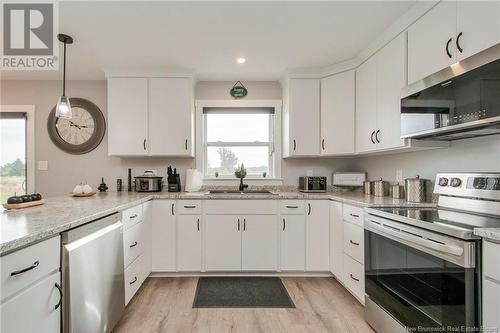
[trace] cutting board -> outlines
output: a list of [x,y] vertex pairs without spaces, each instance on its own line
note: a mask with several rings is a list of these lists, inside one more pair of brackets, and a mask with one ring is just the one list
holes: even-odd
[[35,206],[42,205],[45,203],[44,200],[40,200],[36,201],[26,202],[15,204],[6,204],[8,203],[3,204],[3,207],[8,210],[15,209],[21,209]]

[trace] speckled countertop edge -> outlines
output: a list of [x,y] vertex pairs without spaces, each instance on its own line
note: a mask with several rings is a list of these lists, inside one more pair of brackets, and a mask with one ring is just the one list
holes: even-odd
[[[168,192],[154,193],[115,193],[111,192],[106,194],[99,194],[93,197],[96,202],[83,198],[76,199],[65,197],[55,197],[46,199],[46,204],[22,210],[4,211],[0,214],[0,225],[3,235],[0,235],[0,257],[7,254],[57,235],[63,232],[113,213],[126,209],[153,199],[188,200],[293,200],[332,200],[363,207],[385,207],[389,206],[412,207],[434,207],[435,203],[410,203],[400,199],[393,199],[389,197],[380,197],[366,196],[359,192],[325,193],[279,192],[272,194],[207,194],[207,192],[199,192],[189,193],[185,192],[175,193]],[[24,230],[28,230],[25,235],[16,236]]]
[[487,240],[491,240],[496,242],[500,242],[500,228],[475,228],[474,231],[474,235],[480,236],[481,237]]

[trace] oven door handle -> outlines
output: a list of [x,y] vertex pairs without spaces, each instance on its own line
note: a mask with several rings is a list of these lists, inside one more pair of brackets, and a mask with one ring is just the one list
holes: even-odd
[[462,248],[455,246],[444,244],[439,243],[425,238],[414,235],[412,233],[406,232],[402,229],[396,230],[398,229],[383,225],[383,222],[380,222],[369,219],[366,220],[370,223],[364,227],[368,230],[389,238],[393,239],[397,238],[409,242],[414,243],[433,250],[436,251],[457,256],[462,256],[464,251]]

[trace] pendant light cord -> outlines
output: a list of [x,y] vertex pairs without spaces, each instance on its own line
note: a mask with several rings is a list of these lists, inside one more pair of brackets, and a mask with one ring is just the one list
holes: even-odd
[[66,42],[64,42],[64,48],[63,65],[63,91],[62,95],[65,96],[65,86],[66,68]]

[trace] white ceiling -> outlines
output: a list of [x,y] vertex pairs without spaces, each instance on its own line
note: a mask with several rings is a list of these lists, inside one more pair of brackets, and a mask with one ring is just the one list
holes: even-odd
[[[174,67],[192,70],[200,80],[275,80],[280,78],[287,69],[328,66],[354,57],[416,2],[406,1],[264,2],[257,1],[247,2],[144,2],[60,2],[60,31],[74,37],[75,43],[68,47],[68,79],[104,79],[104,70],[154,70]],[[60,73],[44,71],[30,72],[14,71],[2,73],[3,79],[60,79]],[[236,57],[245,56],[248,61],[242,65],[236,64]]]

